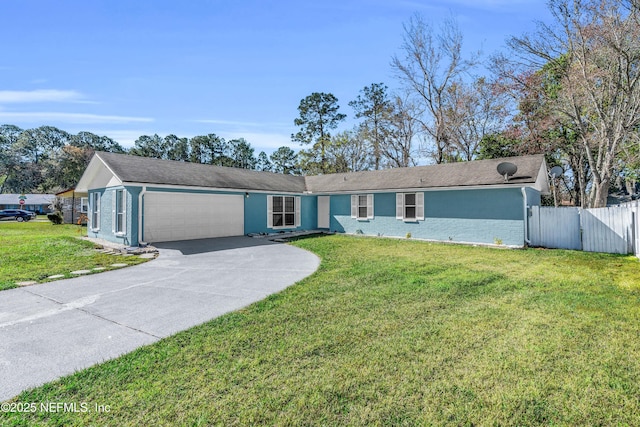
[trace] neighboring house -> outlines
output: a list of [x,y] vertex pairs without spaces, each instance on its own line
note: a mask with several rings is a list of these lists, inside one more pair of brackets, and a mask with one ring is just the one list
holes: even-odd
[[55,194],[57,195],[54,195],[62,201],[62,211],[64,223],[78,224],[79,223],[83,225],[87,223],[88,203],[88,194],[85,192],[76,192],[74,187]]
[[[284,231],[320,229],[345,233],[416,238],[442,241],[525,246],[528,206],[540,205],[540,195],[548,193],[547,169],[543,155],[528,156],[396,169],[303,177],[191,163],[161,160],[119,154],[98,152],[94,156],[76,188],[76,192],[89,192],[88,235],[130,245],[145,243]],[[495,169],[504,160],[515,164],[519,170],[507,182]]]
[[[56,196],[52,194],[0,194],[0,210],[7,209],[20,209],[32,211],[38,214],[45,214],[51,212],[51,206]],[[20,205],[20,198],[24,197],[25,205]]]

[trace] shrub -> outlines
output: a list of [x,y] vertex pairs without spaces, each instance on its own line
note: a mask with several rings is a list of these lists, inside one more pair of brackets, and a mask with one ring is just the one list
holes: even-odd
[[47,214],[47,218],[55,225],[58,225],[63,223],[63,216],[61,212],[57,211],[52,213]]

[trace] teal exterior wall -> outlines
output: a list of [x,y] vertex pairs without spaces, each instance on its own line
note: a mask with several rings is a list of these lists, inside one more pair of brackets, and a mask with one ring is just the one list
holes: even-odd
[[[87,227],[87,233],[89,237],[98,238],[121,244],[135,246],[139,244],[139,197],[142,187],[119,186],[106,189],[89,190],[89,201],[91,201],[91,194],[97,192],[101,194],[101,209],[99,230],[93,231],[92,227]],[[261,193],[249,193],[249,197],[244,197],[244,234],[255,233],[272,233],[280,231],[290,231],[315,229],[317,225],[317,197],[300,195],[301,199],[301,227],[271,229],[267,227],[267,194]],[[127,192],[127,202],[126,233],[122,236],[112,233],[112,223],[113,219],[112,206],[115,190],[124,188]],[[195,194],[226,194],[245,195],[245,192],[230,192],[172,188],[147,187],[146,194],[156,191]],[[91,205],[87,214],[91,214]],[[273,195],[287,195],[274,193]],[[142,226],[144,228],[144,215]]]
[[[500,242],[505,245],[516,246],[524,246],[524,209],[521,188],[458,190],[430,191],[424,192],[424,205],[425,219],[420,221],[406,222],[395,218],[396,193],[374,193],[374,218],[369,220],[358,220],[350,217],[351,195],[332,195],[330,199],[330,227],[332,231],[356,234],[397,237],[406,237],[409,232],[412,238],[457,242],[492,244]],[[527,189],[528,205],[540,204],[540,196],[536,190]]]
[[[120,186],[115,187],[91,190],[89,192],[89,204],[88,217],[91,218],[93,208],[91,204],[92,198],[92,194],[97,192],[101,194],[100,223],[99,229],[95,232],[93,223],[87,227],[87,233],[89,237],[104,239],[108,241],[125,245],[138,245],[138,196],[141,190],[139,187],[126,187]],[[120,235],[114,234],[112,230],[113,224],[113,199],[115,191],[120,189],[125,189],[127,197],[126,204],[126,230],[124,234]]]
[[272,233],[280,231],[310,230],[317,228],[317,197],[313,196],[300,195],[301,199],[301,208],[300,212],[301,218],[300,223],[300,227],[284,228],[272,229],[267,226],[267,195],[280,196],[291,196],[291,194],[285,194],[273,193],[274,194],[254,193],[249,192],[249,197],[245,197],[245,208],[244,212],[245,222],[245,234],[258,233]]
[[[511,246],[523,246],[525,241],[523,196],[520,188],[424,191],[424,220],[411,222],[396,219],[396,193],[374,193],[374,218],[369,220],[358,220],[351,217],[351,194],[330,195],[330,230],[343,233],[396,237],[406,237],[409,232],[412,238],[457,242],[493,244],[498,242]],[[87,227],[89,237],[99,238],[121,244],[134,246],[139,244],[139,210],[138,201],[142,187],[126,187],[89,190],[89,202],[92,193],[99,192],[101,196],[100,230],[94,231],[91,227]],[[272,233],[280,231],[311,230],[317,228],[317,195],[299,195],[301,201],[300,218],[300,227],[271,229],[267,227],[267,194],[250,192],[230,192],[187,189],[148,187],[147,193],[154,191],[209,194],[243,194],[244,198],[244,234],[257,233]],[[124,188],[127,193],[126,233],[121,236],[112,233],[112,202],[115,190]],[[540,192],[531,188],[525,188],[528,206],[540,205]],[[87,214],[91,215],[91,205]],[[291,195],[274,193],[273,195]]]
[[541,204],[541,196],[540,192],[532,188],[525,188],[525,189],[527,196],[527,205],[530,206],[540,206]]

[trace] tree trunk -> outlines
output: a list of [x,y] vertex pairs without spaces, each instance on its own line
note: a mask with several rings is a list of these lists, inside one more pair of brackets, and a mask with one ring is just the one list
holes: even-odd
[[594,179],[593,185],[591,199],[590,207],[595,208],[606,207],[610,184],[610,180],[608,178],[597,182]]

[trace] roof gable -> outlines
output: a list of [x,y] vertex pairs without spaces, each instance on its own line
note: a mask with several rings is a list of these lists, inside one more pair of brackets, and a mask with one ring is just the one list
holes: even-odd
[[123,180],[111,169],[107,163],[103,161],[97,153],[96,153],[91,160],[85,171],[76,186],[76,192],[84,193],[88,192],[89,188],[103,188],[117,186],[123,184]]

